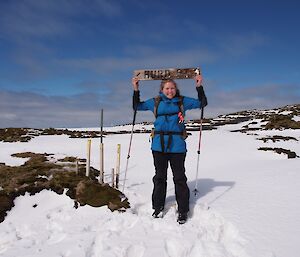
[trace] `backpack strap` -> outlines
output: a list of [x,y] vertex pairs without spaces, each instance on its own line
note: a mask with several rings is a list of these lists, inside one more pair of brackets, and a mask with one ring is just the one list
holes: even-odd
[[181,96],[178,96],[179,99],[178,104],[180,111],[181,112],[183,117],[184,117],[184,112],[183,99],[184,97],[180,95]]
[[161,100],[161,98],[159,95],[155,97],[154,100],[154,111],[153,112],[156,119],[157,117],[157,112],[158,106]]
[[[158,107],[161,100],[161,98],[159,95],[154,98],[154,110],[153,112],[156,119],[158,115],[157,114]],[[184,117],[184,112],[183,99],[184,97],[180,95],[181,96],[178,96],[179,101],[178,102],[179,109],[183,117]],[[175,114],[170,114],[172,115],[176,114],[174,113]]]

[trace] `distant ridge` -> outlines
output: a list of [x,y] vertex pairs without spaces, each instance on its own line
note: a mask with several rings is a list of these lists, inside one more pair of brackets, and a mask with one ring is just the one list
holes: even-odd
[[[245,123],[240,130],[234,130],[234,132],[246,132],[258,130],[263,130],[276,129],[280,130],[287,129],[300,129],[300,104],[293,104],[273,109],[259,110],[246,110],[219,116],[215,118],[203,120],[203,130],[212,130],[224,125],[233,124]],[[94,128],[85,130],[83,129],[61,129],[49,128],[45,129],[25,128],[2,128],[0,131],[0,142],[29,142],[32,138],[43,135],[66,135],[72,138],[100,138],[100,133],[99,128]],[[119,134],[126,134],[131,132],[131,124],[124,124],[111,127],[106,127],[104,130],[104,135]],[[135,125],[134,133],[149,133],[153,126],[153,122],[142,122]],[[197,120],[190,120],[186,121],[187,131],[199,131],[200,121],[196,119]]]

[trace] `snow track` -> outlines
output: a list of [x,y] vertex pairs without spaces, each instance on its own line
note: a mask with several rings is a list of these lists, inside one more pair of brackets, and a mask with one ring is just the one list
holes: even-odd
[[[50,256],[79,257],[148,257],[157,256],[184,257],[188,256],[195,257],[199,256],[214,257],[248,257],[244,250],[245,241],[240,237],[238,231],[228,222],[217,213],[199,204],[192,206],[192,211],[188,221],[184,226],[176,223],[176,209],[173,203],[169,204],[169,209],[163,219],[153,219],[151,215],[151,206],[147,203],[142,204],[137,201],[139,208],[133,208],[124,213],[110,212],[106,207],[94,208],[87,206],[81,207],[77,210],[73,209],[73,202],[66,195],[60,196],[50,191],[44,191],[34,196],[25,195],[18,198],[15,206],[5,221],[1,224],[0,241],[0,256],[11,257],[18,256],[21,250],[23,256],[41,256],[46,257]],[[19,214],[25,211],[24,215]],[[33,207],[36,203],[37,207]]]

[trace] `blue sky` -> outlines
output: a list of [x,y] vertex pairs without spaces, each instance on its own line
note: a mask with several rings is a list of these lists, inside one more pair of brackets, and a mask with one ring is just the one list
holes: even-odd
[[[65,127],[90,127],[99,125],[99,110],[104,107],[105,125],[126,123],[132,120],[131,100],[132,90],[130,81],[133,69],[176,67],[189,67],[200,66],[204,77],[204,85],[209,103],[205,111],[206,117],[214,117],[221,114],[248,109],[261,109],[277,107],[289,104],[300,103],[300,52],[299,14],[300,4],[296,1],[198,1],[76,0],[63,0],[59,1],[41,0],[8,1],[0,0],[0,127]],[[158,81],[141,82],[141,95],[143,99],[156,96],[158,89]],[[196,97],[193,80],[180,80],[178,83],[183,94]],[[138,113],[138,120],[153,120],[151,113]],[[187,118],[195,118],[199,116],[199,111],[192,111]]]

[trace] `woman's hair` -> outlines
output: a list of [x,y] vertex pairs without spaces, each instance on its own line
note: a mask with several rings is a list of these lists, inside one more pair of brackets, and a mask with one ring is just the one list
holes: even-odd
[[167,80],[162,80],[160,86],[160,91],[161,93],[166,83],[170,82],[174,84],[176,89],[176,95],[174,96],[180,96],[180,90],[179,90],[176,82],[172,79],[165,79]]

